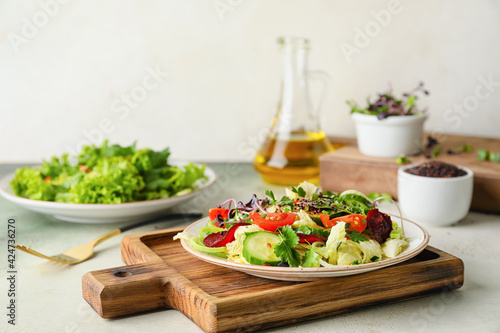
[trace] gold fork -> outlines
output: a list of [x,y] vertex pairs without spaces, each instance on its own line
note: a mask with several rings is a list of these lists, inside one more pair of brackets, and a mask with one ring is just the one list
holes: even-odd
[[171,214],[163,217],[136,223],[120,228],[114,230],[97,238],[86,244],[72,248],[60,254],[52,256],[48,256],[25,246],[16,244],[15,247],[22,251],[42,258],[61,263],[72,265],[80,263],[87,260],[93,256],[93,250],[95,246],[112,237],[129,230],[135,228],[145,225],[157,222],[173,220],[183,218],[201,218],[202,214],[200,213],[179,213],[175,214]]

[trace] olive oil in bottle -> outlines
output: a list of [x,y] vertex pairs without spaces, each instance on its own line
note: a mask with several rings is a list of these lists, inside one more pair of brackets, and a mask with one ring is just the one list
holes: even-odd
[[325,84],[329,79],[328,74],[318,71],[311,72],[307,70],[307,55],[309,48],[309,41],[303,38],[291,37],[278,39],[283,62],[283,74],[281,94],[278,109],[273,121],[266,140],[261,147],[254,160],[254,167],[260,174],[264,181],[281,185],[296,185],[303,181],[307,181],[319,184],[319,155],[334,149],[319,126],[319,110],[314,110],[310,101],[308,86],[309,79],[319,79]]
[[287,140],[274,139],[268,138],[257,154],[253,164],[255,168],[266,182],[283,185],[296,185],[303,181],[308,181],[319,185],[319,161],[318,156],[333,149],[323,132],[306,132],[304,133],[292,133],[291,138]]

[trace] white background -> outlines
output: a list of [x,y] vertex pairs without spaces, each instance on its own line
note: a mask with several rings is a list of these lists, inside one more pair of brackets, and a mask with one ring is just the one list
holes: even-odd
[[[430,119],[426,123],[426,130],[500,138],[500,1],[402,1],[393,5],[388,1],[264,1],[230,0],[183,1],[179,0],[135,1],[15,1],[0,1],[0,162],[34,162],[77,149],[87,141],[100,142],[106,136],[111,142],[127,145],[137,140],[139,146],[160,149],[170,145],[173,158],[202,161],[251,160],[259,131],[268,126],[275,111],[280,87],[281,62],[276,43],[277,36],[287,35],[308,37],[311,42],[310,69],[324,69],[334,78],[328,93],[329,99],[322,113],[322,127],[327,134],[353,137],[355,133],[345,100],[351,98],[363,103],[366,96],[385,91],[390,81],[396,93],[409,90],[423,80],[432,94],[421,103],[429,106]],[[135,93],[137,97],[132,107],[126,107],[122,98]],[[165,74],[157,81],[152,80],[148,72],[158,70]],[[144,79],[149,90],[142,88]]]

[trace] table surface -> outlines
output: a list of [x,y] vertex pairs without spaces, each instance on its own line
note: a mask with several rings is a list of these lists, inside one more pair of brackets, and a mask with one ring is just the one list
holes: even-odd
[[[54,221],[49,217],[20,208],[0,197],[0,218],[2,222],[0,260],[3,272],[0,284],[4,313],[1,317],[0,331],[13,332],[136,332],[140,331],[157,332],[203,332],[197,326],[181,313],[171,309],[117,319],[101,319],[81,296],[81,279],[85,272],[121,266],[120,245],[123,234],[110,239],[96,247],[96,254],[92,259],[74,266],[68,266],[50,262],[22,253],[17,253],[16,326],[8,324],[8,270],[6,262],[7,254],[7,218],[16,218],[16,242],[49,254],[54,254],[89,241],[116,228],[127,225],[123,223],[93,225]],[[440,228],[426,227],[431,237],[429,244],[463,259],[465,266],[465,282],[463,288],[450,293],[443,293],[398,303],[378,306],[355,312],[272,329],[267,332],[468,332],[472,330],[480,332],[500,332],[500,261],[498,257],[500,250],[500,216],[470,212],[462,221],[452,227]],[[248,201],[253,193],[263,197],[265,189],[270,189],[277,193],[283,193],[283,188],[264,183],[249,163],[209,163],[219,177],[217,183],[211,188],[206,200],[198,200],[198,204],[191,209],[205,213],[212,207],[231,197],[244,201]],[[152,224],[129,231],[124,235],[187,225],[184,220]],[[0,165],[0,178],[15,170],[19,165]]]

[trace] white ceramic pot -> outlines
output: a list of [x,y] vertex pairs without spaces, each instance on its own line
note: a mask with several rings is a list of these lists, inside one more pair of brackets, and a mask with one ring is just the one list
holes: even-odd
[[393,116],[380,120],[375,115],[367,115],[359,113],[352,113],[351,116],[355,123],[357,137],[358,147],[361,153],[366,155],[380,157],[397,157],[403,154],[408,155],[418,154],[421,150],[423,133],[423,123],[427,119],[427,115]]
[[412,165],[402,167],[398,169],[398,199],[400,207],[404,216],[413,221],[429,226],[443,227],[452,225],[465,217],[469,210],[472,198],[473,188],[473,171],[464,167],[458,167],[466,172],[465,176],[446,178],[429,177],[414,175],[404,171],[416,165]]

